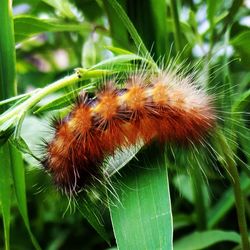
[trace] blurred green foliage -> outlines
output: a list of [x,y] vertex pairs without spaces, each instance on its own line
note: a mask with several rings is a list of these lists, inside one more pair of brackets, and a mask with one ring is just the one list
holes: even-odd
[[[119,71],[126,70],[127,62],[135,58],[134,54],[129,55],[127,51],[151,58],[143,52],[149,51],[153,59],[163,64],[170,58],[177,58],[177,62],[194,63],[207,82],[206,87],[216,95],[221,127],[228,141],[231,156],[239,172],[242,194],[235,193],[235,188],[223,167],[227,155],[218,151],[211,140],[207,152],[167,148],[165,163],[168,167],[169,183],[166,178],[159,178],[159,173],[167,174],[161,169],[153,174],[151,179],[158,178],[158,182],[152,188],[157,191],[163,185],[159,197],[170,194],[172,210],[167,201],[162,211],[171,213],[164,218],[170,223],[173,214],[173,227],[165,227],[161,235],[174,232],[174,249],[239,249],[242,234],[239,230],[235,202],[241,200],[245,204],[246,222],[250,222],[250,205],[248,200],[250,187],[249,171],[250,155],[249,106],[250,66],[250,2],[238,0],[231,1],[169,0],[135,0],[77,0],[14,0],[12,8],[14,29],[12,34],[8,25],[0,30],[1,44],[1,101],[16,95],[12,77],[16,76],[18,94],[25,94],[47,85],[70,74],[77,67],[89,68],[108,59],[112,61],[115,55],[120,55],[115,66]],[[0,152],[1,182],[1,215],[6,224],[10,223],[10,249],[34,249],[37,240],[42,249],[52,250],[59,249],[116,249],[116,240],[121,250],[127,249],[122,229],[128,232],[127,237],[133,237],[133,215],[119,213],[123,210],[118,205],[111,209],[112,227],[108,208],[96,205],[91,208],[96,211],[96,219],[88,211],[89,207],[85,204],[76,205],[58,192],[36,160],[28,154],[23,154],[24,166],[19,151],[11,145],[2,147]],[[60,108],[67,106],[73,86],[44,97],[29,114],[25,116],[20,134],[33,154],[39,157],[41,138],[51,137],[48,126],[51,115],[59,113],[64,114],[68,110]],[[94,92],[97,80],[88,78],[75,88],[88,88],[90,92]],[[122,170],[124,181],[138,161],[134,158],[129,166]],[[147,151],[139,154],[138,158],[142,167],[150,167],[145,158]],[[146,182],[151,174],[145,171],[143,176],[139,169],[134,175]],[[0,230],[0,248],[8,247],[4,242],[4,229],[1,223]],[[153,194],[146,190],[149,194],[144,204],[145,208],[149,207]],[[15,101],[1,106],[1,112],[17,104]],[[15,40],[15,51],[12,43],[4,40],[14,35]],[[0,24],[4,23],[4,9],[0,8]],[[146,249],[143,239],[143,231],[141,235],[142,249]],[[5,66],[13,71],[6,76]],[[116,2],[125,12],[125,16],[117,7]],[[6,86],[3,76],[10,77]],[[29,97],[29,94],[23,96],[20,102]],[[156,249],[153,243],[148,249]],[[1,143],[7,141],[0,136]],[[8,133],[8,137],[13,131],[12,127]],[[148,219],[144,213],[141,218]],[[151,224],[142,223],[144,227]],[[10,161],[9,154],[14,160]],[[11,189],[4,189],[6,185]],[[137,211],[136,205],[132,208]],[[127,220],[128,224],[122,224]],[[136,200],[131,193],[132,199]]]

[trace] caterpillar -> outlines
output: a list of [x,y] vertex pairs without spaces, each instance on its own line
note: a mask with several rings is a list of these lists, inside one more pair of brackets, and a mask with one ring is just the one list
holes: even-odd
[[104,81],[102,89],[97,92],[95,97],[90,98],[87,93],[80,93],[71,111],[62,119],[58,119],[54,124],[54,138],[45,144],[45,155],[41,162],[45,168],[52,176],[54,183],[66,193],[78,193],[94,180],[100,176],[102,163],[106,157],[114,154],[117,149],[134,145],[139,141],[148,144],[155,140],[161,143],[174,143],[182,145],[187,145],[191,143],[200,143],[209,133],[215,127],[216,117],[212,96],[208,95],[203,88],[197,86],[192,75],[178,75],[175,71],[167,70],[161,72],[148,74],[138,72],[127,77],[124,81],[124,86],[119,88],[115,80]]

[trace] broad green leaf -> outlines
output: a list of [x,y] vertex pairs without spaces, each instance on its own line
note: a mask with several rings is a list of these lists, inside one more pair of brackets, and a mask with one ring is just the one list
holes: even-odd
[[53,19],[40,19],[36,17],[23,15],[22,16],[18,16],[14,18],[15,38],[16,43],[20,42],[37,34],[45,32],[75,31],[84,32],[90,32],[91,28],[89,24],[85,23],[64,23],[61,21]]
[[240,236],[238,233],[234,232],[230,232],[219,230],[210,230],[212,231],[196,232],[192,233],[189,235],[182,238],[174,243],[174,250],[197,250],[206,248],[220,242],[229,241],[237,243],[240,243]]
[[167,173],[165,164],[164,153],[151,148],[137,157],[139,160],[135,159],[121,172],[119,176],[114,176],[114,185],[115,191],[110,193],[110,210],[112,222],[118,249],[122,250],[145,249],[172,249],[172,242],[173,228],[171,207]]

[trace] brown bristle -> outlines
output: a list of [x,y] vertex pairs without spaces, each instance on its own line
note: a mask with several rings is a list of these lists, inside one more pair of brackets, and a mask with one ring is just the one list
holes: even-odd
[[80,96],[77,100],[73,109],[64,119],[59,122],[55,123],[55,135],[53,139],[46,147],[46,157],[43,163],[48,171],[52,174],[55,183],[67,193],[75,193],[90,184],[93,179],[97,179],[102,176],[101,165],[106,156],[112,155],[117,149],[135,144],[142,140],[145,143],[150,143],[153,139],[157,139],[162,142],[174,142],[178,144],[187,144],[193,142],[199,142],[205,137],[214,126],[215,122],[215,117],[214,110],[211,104],[211,99],[202,91],[195,88],[189,77],[180,79],[172,74],[165,73],[159,76],[155,76],[146,82],[144,78],[140,76],[133,76],[127,82],[125,88],[121,89],[115,88],[115,83],[108,83],[103,90],[99,91],[94,99],[89,99],[85,94]]

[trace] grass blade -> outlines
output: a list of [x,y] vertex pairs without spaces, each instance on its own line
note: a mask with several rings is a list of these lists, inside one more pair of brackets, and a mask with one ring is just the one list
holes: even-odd
[[9,244],[9,240],[10,220],[10,216],[11,196],[11,177],[10,168],[9,149],[8,144],[6,144],[2,147],[0,147],[0,157],[1,161],[0,168],[0,177],[1,175],[0,182],[0,203],[2,212],[4,228],[4,233],[5,249],[8,250],[10,249]]
[[[15,75],[15,57],[13,24],[11,8],[11,0],[7,1],[1,1],[0,18],[1,27],[0,34],[0,101],[8,98],[13,96],[16,92]],[[0,172],[0,200],[3,218],[4,230],[4,234],[5,248],[6,250],[10,249],[9,242],[10,218],[11,194],[11,189],[10,156],[9,146],[6,142],[0,149],[0,157],[1,161]],[[1,114],[6,109],[6,105],[2,105],[0,109]]]
[[37,249],[41,249],[31,231],[29,221],[27,207],[26,193],[25,176],[25,171],[22,156],[20,152],[14,146],[10,145],[11,170],[12,174],[15,191],[18,205],[20,213],[22,217],[29,234],[32,242],[36,250]]
[[[15,33],[15,39],[16,43],[20,42],[33,36],[40,33],[47,32],[73,31],[86,32],[90,32],[91,30],[91,26],[85,23],[84,24],[70,23],[65,23],[61,21],[53,19],[42,19],[31,16],[21,15],[23,16],[19,16],[15,17],[14,21]],[[29,27],[29,29],[26,28]]]
[[237,243],[240,243],[240,235],[235,232],[228,232],[220,230],[210,230],[212,231],[196,232],[192,233],[183,238],[175,243],[174,246],[174,250],[197,250],[206,248],[215,244],[219,242],[229,241]]
[[133,40],[135,44],[138,51],[140,51],[143,56],[147,56],[153,63],[154,61],[151,57],[149,52],[143,42],[133,24],[130,20],[126,13],[120,4],[115,0],[110,0],[108,1],[104,0],[105,5],[109,5],[108,6],[113,8],[113,12],[114,10],[118,15],[118,16],[127,29]]
[[[0,192],[4,226],[5,244],[5,248],[9,250],[9,238],[10,218],[11,196],[11,189],[12,177],[15,188],[18,206],[27,228],[30,234],[35,247],[38,249],[30,230],[27,212],[27,207],[25,189],[24,167],[22,157],[20,152],[10,145],[6,143],[0,149],[2,164],[0,172],[1,179],[0,180]],[[0,101],[17,95],[15,78],[16,74],[16,68],[14,32],[14,28],[11,8],[12,8],[11,1],[2,1],[0,20],[2,27],[0,33]],[[1,108],[1,112],[5,110],[7,106],[2,104]],[[12,169],[12,175],[10,174]]]
[[[143,168],[138,167],[138,163],[135,159],[131,162],[130,167],[126,167],[125,171],[121,171],[122,178],[117,179],[116,187],[117,186],[116,190],[118,197],[113,197],[110,206],[110,211],[117,244],[119,249],[123,250],[127,249],[131,250],[136,249],[172,249],[172,240],[173,230],[170,197],[168,185],[168,181],[163,151],[160,154],[150,148],[150,151],[145,154],[139,156],[140,164]],[[155,154],[159,157],[155,159]]]

